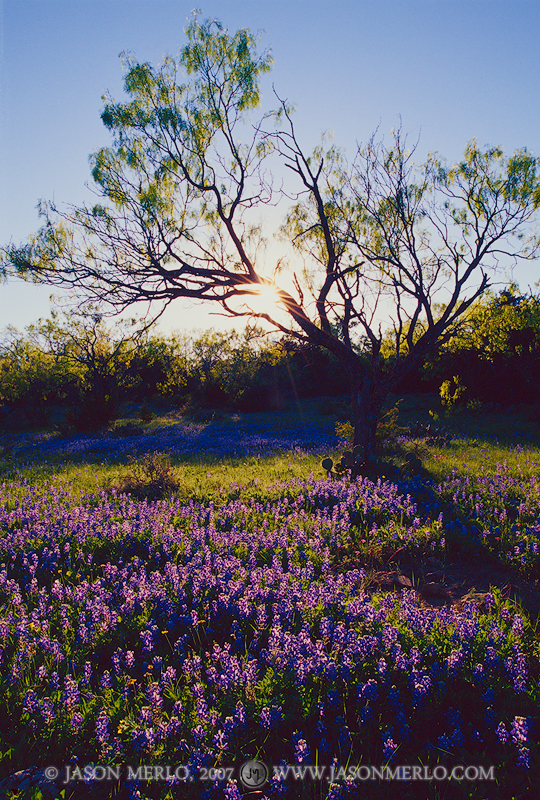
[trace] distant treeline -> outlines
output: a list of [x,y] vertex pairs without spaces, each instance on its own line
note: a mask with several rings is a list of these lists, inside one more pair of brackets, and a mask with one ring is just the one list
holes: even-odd
[[162,401],[170,406],[212,409],[221,408],[245,412],[277,410],[294,398],[324,395],[342,395],[348,391],[347,378],[334,360],[321,350],[286,339],[271,342],[261,330],[248,329],[243,333],[206,331],[190,337],[181,334],[132,336],[127,325],[110,326],[98,313],[62,318],[58,316],[30,327],[23,333],[9,327],[0,340],[0,427],[59,425],[76,430],[92,430],[106,426],[119,416],[122,405],[130,402],[146,405]]
[[438,391],[446,403],[477,405],[481,403],[497,403],[504,407],[522,404],[535,404],[540,402],[540,295],[531,293],[522,296],[515,284],[497,294],[488,293],[469,310],[454,337],[433,357],[402,383],[400,390],[404,393],[420,391]]
[[[98,312],[60,317],[58,313],[21,333],[9,327],[0,338],[0,425],[5,428],[55,424],[76,430],[90,430],[106,426],[118,417],[123,403],[132,402],[144,406],[161,401],[179,408],[224,408],[243,412],[276,410],[296,398],[345,395],[349,390],[347,376],[331,354],[288,338],[272,342],[258,329],[247,329],[244,333],[207,331],[190,337],[183,335],[132,335],[128,324],[109,325]],[[489,294],[471,308],[458,331],[442,350],[402,383],[400,392],[438,391],[447,404],[496,402],[505,405],[540,401],[540,295],[520,295],[515,285],[497,295]],[[394,357],[390,336],[383,344],[383,358],[389,363]]]

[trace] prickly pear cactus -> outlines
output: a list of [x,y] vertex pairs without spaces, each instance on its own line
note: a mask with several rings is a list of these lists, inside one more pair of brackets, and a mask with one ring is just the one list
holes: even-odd
[[331,458],[325,458],[321,463],[323,469],[334,477],[341,477],[349,472],[351,478],[355,478],[362,473],[364,464],[361,458],[362,447],[356,446],[351,450],[346,450],[339,461],[336,465]]

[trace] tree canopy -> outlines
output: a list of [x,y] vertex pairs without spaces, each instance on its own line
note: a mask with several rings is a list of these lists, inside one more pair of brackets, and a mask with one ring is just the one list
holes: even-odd
[[[193,19],[186,30],[187,42],[177,59],[167,58],[159,69],[126,56],[125,103],[107,97],[101,119],[113,135],[113,144],[92,156],[92,173],[99,202],[92,206],[59,208],[51,202],[40,205],[45,225],[25,246],[7,248],[4,263],[11,271],[76,290],[82,296],[121,310],[141,301],[168,303],[179,297],[215,301],[228,316],[257,316],[284,333],[326,348],[341,360],[349,376],[353,400],[356,443],[363,445],[366,463],[373,459],[376,423],[386,394],[424,358],[453,336],[465,312],[490,285],[490,276],[521,258],[535,258],[540,243],[530,227],[540,203],[539,159],[523,148],[507,158],[499,147],[482,148],[470,141],[460,162],[449,166],[435,154],[419,165],[401,130],[393,133],[389,144],[375,139],[359,146],[350,164],[338,147],[321,145],[308,154],[298,140],[290,107],[284,101],[255,121],[253,115],[260,103],[259,78],[272,67],[269,52],[258,54],[255,38],[245,29],[230,35],[219,22]],[[286,257],[286,239],[299,260],[289,283],[280,280],[281,259],[269,273],[260,266],[261,221],[265,208],[285,195],[293,199],[280,233]],[[267,286],[274,288],[277,308],[254,312],[239,303]],[[277,159],[292,182],[275,189],[271,169]],[[388,325],[392,331],[392,358],[382,359],[381,348]],[[276,312],[279,305],[289,321]]]

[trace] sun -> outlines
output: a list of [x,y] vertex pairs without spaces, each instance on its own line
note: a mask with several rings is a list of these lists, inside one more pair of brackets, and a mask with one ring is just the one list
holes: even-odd
[[254,288],[248,304],[250,309],[256,314],[265,313],[271,316],[275,316],[278,310],[278,306],[282,301],[279,292],[276,287],[270,284],[262,284]]

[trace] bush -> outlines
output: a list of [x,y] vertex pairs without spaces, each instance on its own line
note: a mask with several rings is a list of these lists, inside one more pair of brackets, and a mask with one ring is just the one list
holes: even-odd
[[444,381],[439,390],[442,405],[451,408],[459,404],[467,388],[461,383],[459,375],[455,375],[451,380]]
[[171,493],[179,490],[180,485],[174,474],[169,458],[165,454],[154,451],[146,454],[139,459],[130,458],[131,471],[119,478],[113,486],[118,492],[128,494],[137,499],[142,499],[154,500],[163,498]]

